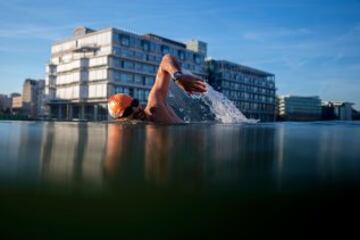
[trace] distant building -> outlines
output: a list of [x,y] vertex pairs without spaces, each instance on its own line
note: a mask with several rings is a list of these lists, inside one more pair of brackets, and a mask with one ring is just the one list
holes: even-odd
[[146,103],[148,95],[155,79],[155,75],[163,55],[168,54],[176,56],[185,68],[200,76],[205,77],[204,60],[206,56],[206,44],[195,40],[191,41],[188,45],[153,34],[147,34],[141,35],[114,28],[109,28],[96,31],[85,27],[80,27],[75,29],[73,37],[52,44],[50,62],[47,66],[46,89],[47,103],[49,107],[49,117],[59,119],[104,120],[108,118],[107,107],[107,98],[116,93],[125,93],[139,99],[141,103]]
[[211,59],[206,61],[208,73],[208,80],[215,90],[222,92],[226,97],[230,99],[243,114],[250,118],[260,119],[262,121],[274,121],[275,119],[276,94],[275,81],[275,75],[267,72],[223,60],[215,60]]
[[345,121],[348,120],[352,120],[353,116],[353,108],[352,110],[353,103],[348,102],[332,101],[324,101],[322,104],[322,118],[325,120],[341,120]]
[[322,110],[322,120],[336,120],[335,109],[333,102],[323,101],[321,106]]
[[278,110],[278,116],[279,120],[305,121],[317,120],[321,120],[321,99],[317,96],[294,96],[288,95],[290,96],[280,96],[277,98]]
[[10,98],[21,96],[21,94],[19,93],[11,93],[10,96]]
[[43,102],[45,86],[45,80],[26,79],[24,82],[23,87],[22,102],[23,100],[22,112],[29,117],[35,119],[40,118],[43,114],[44,116],[43,107]]
[[193,40],[187,42],[186,44],[186,48],[193,51],[197,52],[205,56],[207,55],[207,43],[202,41],[196,40],[193,39]]
[[10,112],[11,106],[11,99],[8,95],[2,94],[0,94],[0,113]]
[[360,111],[357,110],[353,108],[352,115],[352,119],[355,120],[360,120]]
[[22,112],[23,103],[22,96],[15,96],[13,97],[12,98],[12,112],[15,114],[23,113]]

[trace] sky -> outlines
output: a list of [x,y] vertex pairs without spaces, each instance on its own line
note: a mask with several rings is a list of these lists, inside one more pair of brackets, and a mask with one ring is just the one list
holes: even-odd
[[310,95],[317,95],[324,100],[350,101],[356,104],[355,108],[360,109],[360,0],[304,0],[300,1],[286,0],[221,0],[175,0],[112,0],[62,1],[54,0],[40,1],[0,0],[0,93],[21,92],[23,82],[25,78],[45,78],[45,66],[49,61],[51,43],[71,35],[74,28],[81,25],[96,29],[111,27],[119,28],[139,33],[146,33],[150,32],[179,41],[198,39],[208,43],[208,56],[215,59],[223,59],[274,73],[276,77],[277,94]]

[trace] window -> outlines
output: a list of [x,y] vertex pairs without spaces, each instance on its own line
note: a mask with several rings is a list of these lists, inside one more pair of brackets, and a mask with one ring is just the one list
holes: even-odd
[[142,40],[141,43],[142,49],[145,51],[150,51],[150,43],[148,41],[144,40]]
[[156,43],[150,42],[150,51],[153,52],[158,52],[159,47]]
[[132,39],[133,44],[130,44],[136,48],[141,49],[142,49],[142,40],[137,37],[132,38],[133,40]]
[[133,95],[130,95],[139,100],[140,100],[138,94],[138,90],[136,89],[133,90]]
[[194,71],[199,72],[201,72],[199,73],[203,72],[203,68],[200,64],[200,66],[194,66]]
[[126,73],[128,74],[124,74],[123,78],[125,82],[133,83],[131,82],[133,82],[133,78],[134,78],[133,74]]
[[144,91],[143,89],[138,89],[138,99],[141,101],[145,100]]
[[201,63],[201,59],[199,55],[198,54],[194,54],[194,61],[196,64],[200,64]]
[[222,87],[224,88],[228,88],[228,82],[226,81],[222,81]]
[[135,63],[135,70],[138,71],[142,71],[143,68],[141,67],[144,66],[140,63]]
[[123,57],[131,58],[134,57],[134,51],[129,50],[125,49],[122,49],[121,53],[119,54]]
[[147,56],[146,59],[148,61],[153,61],[153,62],[157,61],[157,57],[154,55],[149,55],[151,54],[147,55],[145,56]]
[[224,74],[223,74],[225,79],[230,79],[230,73],[228,72],[224,72]]
[[133,82],[133,78],[134,78],[133,74],[126,73],[120,72],[115,72],[114,75],[115,81],[118,81],[126,83],[131,83]]
[[145,76],[145,85],[150,86],[152,86],[154,83],[154,77],[147,76],[146,78]]
[[122,66],[126,69],[130,69],[133,70],[134,68],[135,67],[133,62],[127,61],[122,62],[124,63],[124,66]]
[[170,50],[168,46],[163,46],[165,45],[161,46],[161,50],[162,54],[166,54],[170,53]]
[[143,83],[143,77],[140,75],[136,74],[134,80],[135,83],[138,84],[142,85]]
[[145,54],[141,52],[134,52],[135,59],[136,58],[142,60],[146,59],[145,58]]
[[115,95],[117,93],[123,93],[122,87],[115,87],[114,90]]
[[143,65],[143,69],[145,72],[153,74],[155,71],[155,67],[151,65],[145,64]]
[[180,50],[178,50],[178,56],[180,60],[184,61],[185,59],[185,55],[184,51]]
[[119,36],[121,45],[128,46],[130,46],[130,37],[126,35],[122,34],[120,35]]
[[127,87],[123,87],[117,86],[114,88],[115,93],[123,93],[128,95],[129,93],[129,89]]
[[145,100],[147,100],[150,92],[149,90],[144,90],[145,98]]
[[121,51],[119,47],[113,47],[113,51],[111,52],[115,55],[118,55],[119,56]]

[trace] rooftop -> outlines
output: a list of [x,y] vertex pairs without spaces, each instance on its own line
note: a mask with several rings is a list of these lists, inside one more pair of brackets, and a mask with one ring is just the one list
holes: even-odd
[[86,36],[90,36],[96,34],[114,30],[120,32],[127,33],[133,35],[139,36],[145,38],[145,39],[154,40],[170,44],[177,46],[177,47],[186,48],[186,44],[181,42],[170,39],[151,33],[142,34],[116,28],[105,28],[97,30],[91,29],[84,26],[79,26],[79,27],[74,28],[73,35],[64,39],[55,41],[54,44],[60,44],[69,41],[85,37]]
[[175,45],[179,47],[186,48],[186,45],[187,44],[183,43],[177,41],[162,37],[158,35],[152,33],[149,33],[142,35],[144,37],[152,40],[156,40],[164,42]]
[[243,65],[225,60],[224,60],[209,59],[205,61],[209,62],[214,61],[219,64],[222,64],[224,68],[230,69],[232,68],[236,68],[236,70],[248,72],[266,76],[276,76],[272,73],[271,73],[254,68]]
[[313,98],[319,99],[319,96],[306,96],[292,95],[281,95],[283,96],[279,96],[279,98],[283,98],[287,97],[285,98],[291,98],[289,97],[294,98],[304,98],[315,99]]

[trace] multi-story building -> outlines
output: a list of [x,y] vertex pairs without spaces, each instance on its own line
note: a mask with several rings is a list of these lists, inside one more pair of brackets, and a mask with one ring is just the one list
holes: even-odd
[[43,102],[45,86],[45,82],[44,80],[40,80],[26,79],[24,82],[23,86],[23,90],[22,101],[23,101],[22,112],[27,115],[31,118],[35,119],[39,118],[44,114],[43,107]]
[[323,102],[322,103],[322,118],[325,120],[352,120],[353,112],[352,106],[355,104],[349,102],[331,101],[325,101]]
[[356,109],[352,108],[352,120],[360,120],[360,111]]
[[11,99],[8,95],[2,94],[0,94],[0,113],[5,112],[10,112],[11,106]]
[[274,74],[227,61],[223,60],[215,60],[211,59],[206,61],[209,83],[213,86],[215,90],[222,92],[226,97],[233,101],[237,108],[245,115],[249,118],[261,119],[261,121],[274,121],[275,117],[275,106],[276,102],[275,99],[276,93],[275,82],[275,78]]
[[154,80],[156,72],[163,55],[170,54],[178,57],[184,67],[201,76],[205,77],[204,60],[206,56],[206,44],[194,40],[186,44],[175,41],[152,34],[141,35],[113,28],[109,28],[96,31],[83,27],[75,28],[73,37],[54,43],[51,49],[51,57],[50,62],[47,66],[46,89],[47,100],[49,108],[50,117],[60,119],[74,119],[103,120],[108,118],[107,109],[107,98],[111,95],[117,93],[126,93],[140,100],[140,102],[145,103]]
[[320,120],[321,116],[321,99],[317,96],[294,96],[288,95],[286,96],[280,96],[277,98],[278,110],[278,114],[279,120],[286,120],[303,121]]
[[11,109],[12,107],[12,112],[16,114],[17,113],[21,113],[22,111],[23,104],[22,97],[23,96],[15,96],[13,97],[12,98],[12,102]]

